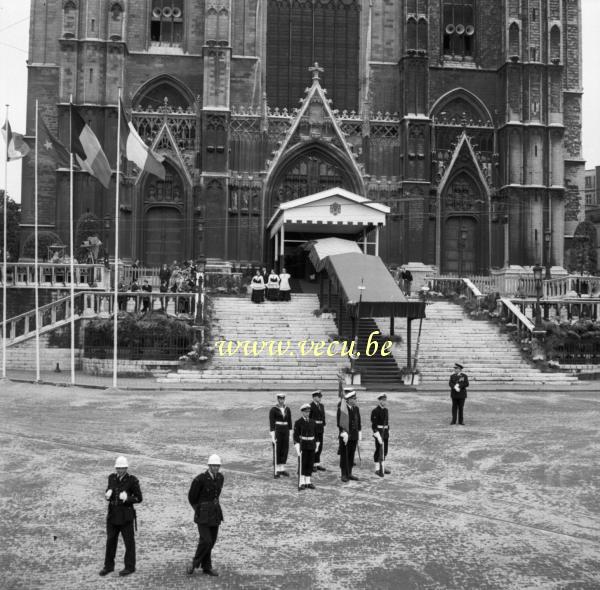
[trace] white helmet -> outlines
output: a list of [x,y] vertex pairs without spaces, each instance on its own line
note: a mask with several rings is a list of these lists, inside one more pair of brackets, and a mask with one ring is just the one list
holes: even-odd
[[208,459],[208,465],[223,465],[219,456],[215,454],[212,454]]
[[115,464],[115,468],[128,468],[128,463],[127,458],[123,456],[120,456],[116,459]]

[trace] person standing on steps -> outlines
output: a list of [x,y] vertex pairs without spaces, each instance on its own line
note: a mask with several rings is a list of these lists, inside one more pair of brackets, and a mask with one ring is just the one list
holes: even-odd
[[291,276],[284,267],[279,277],[280,285],[279,283],[280,301],[291,301],[291,289],[290,282]]
[[285,394],[279,392],[276,397],[278,403],[270,409],[269,416],[270,434],[272,442],[275,446],[276,450],[276,464],[274,477],[279,478],[280,476],[289,477],[289,473],[285,469],[287,461],[289,448],[289,438],[292,425],[291,411],[285,404]]
[[208,469],[193,480],[188,495],[188,501],[194,509],[194,521],[197,525],[199,533],[199,540],[195,555],[190,565],[187,569],[187,574],[192,575],[196,569],[201,567],[204,574],[211,576],[219,576],[212,566],[212,550],[217,540],[219,527],[224,518],[220,504],[220,496],[224,482],[224,477],[219,471],[222,463],[219,455],[213,454],[208,459]]
[[115,472],[109,475],[105,497],[108,504],[108,511],[106,524],[107,536],[104,567],[98,574],[103,577],[114,571],[114,564],[119,534],[122,535],[125,546],[124,569],[119,572],[119,576],[128,576],[136,571],[136,554],[134,524],[136,517],[134,504],[142,502],[142,494],[138,479],[134,476],[128,473],[128,462],[125,456],[119,456],[115,462]]
[[324,471],[327,469],[322,466],[320,461],[323,448],[323,442],[324,428],[326,425],[326,416],[324,407],[321,402],[322,398],[322,393],[319,389],[312,393],[313,402],[310,405],[310,411],[309,416],[315,423],[315,434],[318,445],[315,454],[315,459],[313,471]]
[[387,406],[387,395],[384,393],[378,396],[378,405],[371,411],[371,423],[375,445],[374,459],[375,467],[375,473],[382,478],[385,474],[391,474],[391,470],[385,467],[385,462],[388,452],[389,428],[389,414]]
[[457,362],[454,366],[454,373],[451,375],[449,380],[450,394],[452,401],[452,420],[450,424],[454,425],[458,422],[459,425],[464,425],[463,409],[467,395],[467,389],[469,385],[468,377],[463,371],[463,366]]
[[316,424],[309,416],[311,409],[311,405],[306,403],[301,406],[301,418],[295,421],[293,434],[294,444],[297,454],[300,459],[299,489],[315,489],[314,485],[311,481],[311,477],[313,469],[315,453],[318,448],[319,444],[316,440]]

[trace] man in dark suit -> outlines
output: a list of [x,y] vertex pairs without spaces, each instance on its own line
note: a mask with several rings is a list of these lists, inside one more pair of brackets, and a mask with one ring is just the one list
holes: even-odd
[[319,389],[312,393],[313,402],[310,405],[310,412],[309,416],[315,423],[315,431],[316,441],[319,443],[316,450],[313,471],[326,471],[325,467],[321,466],[320,461],[323,445],[324,426],[326,426],[326,416],[324,407],[321,401],[322,397],[322,393]]
[[339,431],[339,442],[338,453],[340,457],[341,479],[344,483],[350,480],[358,480],[358,478],[351,473],[354,465],[354,458],[357,446],[362,437],[360,412],[356,402],[356,392],[353,390],[345,390],[343,398],[338,404],[337,413],[337,424]]
[[391,470],[384,466],[385,459],[388,453],[389,427],[389,414],[386,406],[387,402],[387,396],[385,393],[378,396],[378,405],[371,411],[371,422],[373,434],[375,441],[375,450],[374,454],[375,472],[378,476],[382,477],[386,474],[390,474]]
[[99,572],[99,576],[104,576],[113,571],[119,533],[122,535],[125,546],[124,569],[119,572],[119,576],[126,576],[135,572],[136,564],[136,559],[134,529],[134,523],[136,515],[133,505],[143,501],[138,479],[127,472],[129,463],[125,457],[121,456],[116,459],[115,465],[116,473],[112,473],[108,478],[108,483],[104,498],[109,502],[107,520],[107,538],[105,560],[103,569]]
[[187,569],[187,574],[192,575],[195,569],[201,567],[204,574],[211,576],[219,576],[212,566],[211,552],[217,540],[219,527],[223,519],[223,515],[219,499],[224,483],[224,476],[219,472],[221,465],[221,460],[218,455],[214,454],[208,458],[208,469],[193,480],[188,495],[188,501],[194,509],[194,521],[197,525],[199,533],[199,540],[196,552],[191,564]]
[[289,438],[292,425],[291,411],[285,404],[285,394],[277,393],[277,404],[270,409],[269,416],[270,433],[271,439],[276,451],[274,477],[279,478],[280,476],[289,477],[289,474],[285,468],[287,462],[289,447]]
[[451,399],[452,399],[452,418],[451,425],[457,424],[457,416],[459,425],[464,425],[463,414],[463,410],[466,398],[467,398],[467,388],[469,384],[468,376],[462,372],[463,368],[462,364],[456,363],[454,366],[454,372],[450,377],[449,383]]

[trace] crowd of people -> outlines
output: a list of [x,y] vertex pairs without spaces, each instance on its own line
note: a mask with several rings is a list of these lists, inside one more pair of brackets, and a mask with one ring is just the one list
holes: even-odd
[[291,289],[290,282],[291,276],[284,266],[281,273],[277,274],[273,269],[267,274],[266,266],[261,269],[256,269],[255,273],[250,282],[251,294],[251,300],[255,303],[259,304],[265,301],[291,301]]

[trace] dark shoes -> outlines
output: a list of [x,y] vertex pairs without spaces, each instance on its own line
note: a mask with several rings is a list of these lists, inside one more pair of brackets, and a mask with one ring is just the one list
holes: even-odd
[[276,479],[280,478],[280,474],[279,472],[274,474],[274,478]]
[[349,475],[348,479],[355,481],[358,481],[359,479],[359,478],[353,475]]
[[301,484],[300,486],[299,484],[298,490],[300,491],[305,489],[306,487],[306,485],[305,484]]
[[454,425],[457,423],[455,421],[451,421],[450,425]]
[[464,422],[459,422],[459,425],[465,425]]
[[212,569],[208,569],[210,570],[203,570],[203,574],[210,576],[217,577],[218,575],[218,573],[214,570]]
[[196,569],[194,563],[193,562],[186,568],[186,572],[188,575],[192,575],[193,574],[195,569]]
[[391,474],[391,470],[387,468],[385,468],[384,471],[385,474]]
[[348,477],[344,476],[341,476],[341,481],[343,482],[347,482],[349,481]]
[[316,467],[316,470],[321,471],[326,471],[326,468],[323,467],[319,465],[319,466]]
[[286,471],[282,471],[279,473],[281,476],[288,477],[289,477],[289,473]]
[[134,573],[136,571],[131,569],[125,568],[119,572],[119,576],[123,577]]
[[310,489],[316,489],[314,485],[315,484],[310,483],[305,485],[305,488]]
[[380,477],[383,477],[384,475],[384,474],[381,469],[379,469],[375,471],[375,474]]
[[105,576],[110,573],[114,571],[114,568],[110,569],[106,567],[104,567],[99,573],[100,576]]

